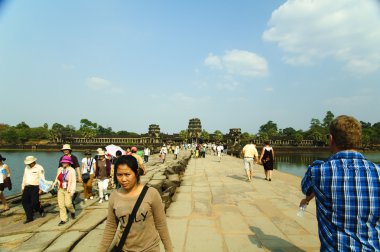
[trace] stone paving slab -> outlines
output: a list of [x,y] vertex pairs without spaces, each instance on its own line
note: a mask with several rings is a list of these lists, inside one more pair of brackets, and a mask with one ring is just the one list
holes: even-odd
[[28,240],[20,245],[16,250],[16,251],[29,252],[38,252],[42,251],[58,237],[61,233],[60,231],[50,231],[48,232],[40,232],[36,233]]
[[64,233],[50,245],[49,246],[44,252],[54,252],[69,251],[70,248],[82,237],[86,234],[85,232],[75,231],[68,231]]
[[72,251],[73,252],[95,251],[96,251],[98,247],[98,246],[102,239],[103,231],[104,230],[98,229],[94,229],[94,230],[90,232],[83,238],[80,241],[75,247]]

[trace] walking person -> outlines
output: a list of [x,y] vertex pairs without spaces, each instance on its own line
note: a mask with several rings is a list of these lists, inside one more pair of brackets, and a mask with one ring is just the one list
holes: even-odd
[[263,164],[265,173],[265,180],[271,181],[272,179],[273,170],[274,156],[274,151],[272,146],[271,148],[269,141],[265,141],[264,143],[265,145],[263,149],[262,150],[260,158],[260,162]]
[[380,251],[380,167],[367,159],[358,150],[362,145],[362,132],[361,123],[351,116],[341,115],[332,120],[329,127],[328,143],[332,154],[326,162],[320,161],[314,161],[305,174],[301,183],[302,190],[306,197],[300,201],[300,206],[306,206],[315,196],[319,235],[321,246],[320,251]]
[[219,144],[218,144],[216,148],[217,155],[219,160],[220,163],[221,161],[221,157],[223,150],[223,145]]
[[96,161],[93,157],[92,159],[92,154],[90,150],[85,151],[85,156],[82,160],[82,165],[81,174],[83,183],[84,195],[84,200],[86,201],[89,199],[93,200],[93,196],[92,192],[93,186],[92,187],[95,171],[96,165]]
[[99,199],[100,197],[99,203],[103,203],[103,200],[108,200],[108,196],[107,192],[109,183],[111,168],[111,161],[105,158],[105,153],[103,150],[98,152],[98,158],[96,161],[95,177],[97,181],[99,193]]
[[177,159],[179,154],[180,150],[179,146],[177,145],[175,148],[174,152],[175,158],[176,159]]
[[[145,186],[140,183],[140,177],[138,173],[138,164],[136,159],[132,156],[122,156],[115,165],[115,175],[121,186],[122,187],[112,192],[109,202],[108,213],[106,224],[104,231],[102,240],[98,248],[98,252],[104,252],[109,250],[116,231],[116,245],[119,245],[121,237],[127,226],[129,221],[131,225],[125,241],[120,246],[123,251],[160,251],[160,240],[162,241],[165,251],[172,252],[173,249],[167,226],[165,213],[160,194],[155,188]],[[132,213],[136,202],[140,195],[146,193],[142,200],[141,205],[138,207],[134,219]],[[120,230],[117,229],[120,222]],[[131,214],[133,218],[128,218]]]
[[164,163],[166,158],[166,156],[168,152],[168,150],[165,144],[163,144],[163,146],[160,151],[160,156],[162,160],[162,163]]
[[3,205],[2,213],[3,212],[8,211],[10,208],[3,193],[3,192],[5,188],[5,183],[4,183],[6,179],[10,179],[11,174],[8,165],[3,162],[4,161],[7,159],[3,157],[2,156],[0,153],[0,199]]
[[132,154],[131,155],[136,158],[137,162],[138,162],[139,170],[139,174],[141,175],[145,175],[146,173],[146,172],[143,160],[140,155],[137,155],[137,147],[133,146],[131,149]]
[[149,157],[151,152],[149,147],[147,145],[144,149],[144,163],[147,163],[149,161]]
[[70,156],[64,156],[61,160],[62,166],[58,168],[56,178],[53,187],[58,183],[59,183],[58,191],[57,195],[60,214],[60,218],[61,220],[58,225],[60,226],[65,224],[68,222],[67,211],[69,211],[72,219],[75,219],[75,210],[72,202],[72,198],[75,192],[76,188],[76,175],[75,171],[72,166],[73,162]]
[[22,183],[21,185],[22,197],[21,201],[26,215],[26,220],[24,224],[28,223],[34,220],[34,211],[40,212],[39,213],[42,218],[45,216],[45,213],[41,204],[40,205],[39,196],[41,192],[39,185],[39,179],[45,179],[44,172],[44,168],[40,165],[36,163],[37,159],[33,156],[27,156],[24,161],[25,166],[24,173]]
[[247,181],[251,182],[253,175],[253,169],[254,161],[257,162],[258,158],[258,152],[256,148],[256,146],[253,142],[253,140],[250,140],[250,143],[245,145],[241,152],[241,157],[245,158],[244,159],[244,168],[246,172],[247,176]]
[[73,153],[72,155],[72,150],[70,145],[68,144],[64,144],[61,150],[63,152],[63,156],[60,157],[59,163],[59,167],[62,167],[62,163],[61,161],[63,157],[68,156],[70,157],[73,163],[72,166],[77,173],[78,174],[77,178],[80,183],[82,182],[81,172],[80,169],[80,165],[78,161],[78,159]]

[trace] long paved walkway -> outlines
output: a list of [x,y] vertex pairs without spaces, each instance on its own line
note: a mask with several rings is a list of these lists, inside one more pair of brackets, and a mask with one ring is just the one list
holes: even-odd
[[264,179],[263,166],[256,165],[254,171],[254,180],[247,183],[242,160],[228,156],[223,156],[221,162],[214,156],[208,156],[204,159],[191,159],[175,198],[176,202],[172,203],[167,212],[169,227],[175,251],[289,251],[293,252],[302,251],[319,251],[319,243],[314,201],[309,205],[304,217],[297,217],[298,203],[303,196],[300,190],[300,178],[287,174],[274,171],[274,179],[270,182]]
[[[275,171],[273,181],[269,182],[264,179],[262,166],[256,165],[253,182],[246,182],[242,159],[235,158],[230,156],[223,156],[221,162],[214,155],[205,158],[191,159],[185,173],[181,185],[178,189],[173,202],[167,210],[167,220],[175,251],[183,252],[214,251],[319,251],[319,244],[314,201],[310,204],[304,217],[296,216],[299,202],[302,196],[300,189],[300,178],[287,174]],[[15,207],[11,212],[0,218],[0,251],[95,251],[101,239],[104,227],[107,210],[107,203],[98,204],[95,199],[81,204],[77,211],[78,217],[62,227],[57,226],[59,221],[57,205],[51,205],[45,218],[38,218],[34,221],[25,225],[21,223],[25,217],[21,206]]]

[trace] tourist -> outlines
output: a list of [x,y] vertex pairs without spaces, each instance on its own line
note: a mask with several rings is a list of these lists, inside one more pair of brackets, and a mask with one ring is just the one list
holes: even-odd
[[115,154],[116,156],[112,158],[112,162],[110,174],[111,174],[111,186],[113,189],[118,188],[119,188],[118,182],[117,181],[115,177],[114,176],[114,166],[117,161],[117,159],[121,157],[122,156],[122,152],[121,150],[117,150]]
[[247,181],[251,182],[253,175],[253,169],[254,161],[257,162],[258,158],[258,152],[256,148],[256,146],[253,142],[253,140],[251,140],[250,143],[245,145],[241,152],[241,157],[245,158],[244,159],[244,166],[247,176]]
[[174,150],[175,159],[177,159],[179,154],[180,150],[179,146],[177,145]]
[[[127,225],[129,217],[140,194],[144,190],[144,185],[140,183],[140,177],[138,173],[138,164],[136,159],[132,156],[122,156],[117,162],[115,166],[115,175],[122,187],[112,193],[110,197],[106,225],[104,231],[102,240],[98,249],[99,252],[109,251],[109,248],[114,238],[115,232],[118,232],[116,236],[116,245],[118,245],[124,230]],[[121,244],[123,251],[160,251],[160,240],[162,241],[165,251],[171,252],[173,249],[167,226],[165,213],[160,194],[155,188],[149,187],[135,216],[132,220],[132,224],[128,235],[124,244]],[[117,229],[120,222],[120,230]]]
[[103,200],[108,200],[108,195],[107,193],[110,176],[111,168],[111,161],[105,158],[105,153],[103,150],[98,152],[98,158],[96,161],[95,177],[97,180],[98,187],[99,193],[99,199],[100,197],[99,203],[103,203]]
[[0,156],[0,199],[3,205],[2,213],[3,212],[8,211],[10,208],[7,202],[3,192],[6,186],[4,182],[6,182],[5,180],[10,178],[11,175],[10,170],[7,164],[6,164],[2,162],[6,160],[6,158],[2,157],[1,153]]
[[[136,159],[138,163],[139,169],[139,174],[141,175],[145,175],[146,173],[146,172],[143,160],[140,155],[137,155],[137,147],[133,146],[131,149],[132,154],[131,155],[136,158]],[[141,172],[140,170],[141,168],[142,170]]]
[[24,224],[28,223],[34,220],[33,216],[34,214],[34,210],[39,212],[41,217],[45,217],[45,213],[39,200],[39,196],[41,192],[39,185],[39,179],[45,179],[44,172],[44,168],[40,165],[36,163],[37,159],[33,156],[27,156],[24,161],[25,166],[24,173],[22,183],[21,185],[22,197],[21,201],[26,215],[26,220]]
[[220,163],[221,160],[221,156],[223,151],[223,145],[222,144],[218,144],[216,148],[217,155]]
[[147,163],[149,159],[150,153],[151,152],[148,146],[145,146],[144,151],[144,163]]
[[93,183],[94,176],[96,164],[96,159],[92,158],[92,154],[90,150],[85,151],[85,156],[82,160],[82,171],[81,176],[82,176],[84,195],[84,200],[86,201],[89,199],[93,199],[92,189],[93,189],[92,183]]
[[263,165],[265,173],[265,180],[267,180],[271,181],[272,179],[273,170],[274,156],[275,155],[274,152],[273,147],[271,147],[269,141],[265,141],[264,143],[265,145],[261,152],[260,161]]
[[57,173],[53,187],[58,183],[59,183],[58,191],[57,195],[60,214],[60,218],[61,220],[58,225],[60,226],[65,224],[68,222],[67,209],[71,214],[71,218],[75,220],[75,210],[72,201],[72,199],[76,189],[76,175],[75,171],[72,166],[73,162],[70,156],[64,156],[59,162],[63,165],[57,169]]
[[165,144],[163,144],[163,146],[160,151],[160,156],[162,160],[162,163],[164,163],[166,158],[166,156],[168,152],[167,148]]
[[59,163],[59,167],[62,167],[62,163],[61,161],[64,156],[68,156],[71,157],[72,163],[73,161],[72,168],[77,171],[78,177],[78,182],[82,182],[81,172],[80,169],[80,165],[76,156],[72,154],[72,150],[70,145],[68,144],[64,144],[61,150],[62,151],[64,155],[60,157]]
[[361,125],[354,117],[343,115],[332,120],[329,127],[328,143],[333,154],[325,161],[315,161],[308,169],[301,183],[302,189],[307,198],[301,200],[300,206],[307,205],[311,199],[315,196],[317,216],[321,246],[320,251],[380,251],[380,167],[367,159],[358,151],[362,144],[362,130]]

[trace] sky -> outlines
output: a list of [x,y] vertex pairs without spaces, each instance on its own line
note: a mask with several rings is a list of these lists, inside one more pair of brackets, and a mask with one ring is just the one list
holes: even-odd
[[323,119],[328,110],[335,115],[351,115],[362,121],[375,123],[380,121],[378,105],[380,90],[380,2],[376,0],[273,0],[253,1],[249,0],[163,1],[136,1],[60,0],[8,1],[0,0],[0,123],[15,125],[23,121],[33,127],[58,123],[79,127],[80,120],[84,118],[116,131],[125,130],[145,134],[150,124],[159,124],[162,133],[174,133],[186,129],[191,118],[200,118],[203,128],[209,132],[217,130],[228,133],[230,128],[241,128],[242,132],[257,133],[260,127],[270,120],[276,123],[279,129],[290,127],[307,131],[312,118]]

